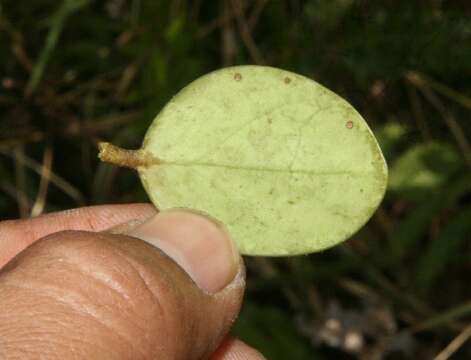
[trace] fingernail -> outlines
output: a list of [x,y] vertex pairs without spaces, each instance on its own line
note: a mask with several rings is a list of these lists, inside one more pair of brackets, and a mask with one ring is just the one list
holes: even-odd
[[174,209],[161,212],[145,222],[133,227],[127,234],[145,241],[159,248],[184,269],[201,289],[212,294],[221,290],[231,283],[238,271],[240,262],[240,256],[228,233],[220,223],[202,214],[191,211],[179,209]]

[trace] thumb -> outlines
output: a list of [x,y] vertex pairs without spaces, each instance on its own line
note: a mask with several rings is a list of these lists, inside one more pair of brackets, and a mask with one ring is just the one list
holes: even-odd
[[210,357],[228,332],[239,311],[245,285],[243,264],[228,235],[219,225],[200,215],[180,210],[160,213],[145,223],[125,225],[105,233],[74,231],[59,232],[42,239],[22,252],[0,271],[0,358],[19,358],[32,355],[46,359],[67,358],[72,354],[77,358],[126,359],[197,359]]

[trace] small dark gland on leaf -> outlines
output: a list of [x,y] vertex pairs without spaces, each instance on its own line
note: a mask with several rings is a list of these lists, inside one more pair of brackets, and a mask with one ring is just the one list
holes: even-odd
[[352,121],[348,121],[346,124],[346,126],[348,129],[352,129],[353,127],[353,122]]
[[242,75],[240,73],[236,73],[234,76],[234,78],[236,81],[240,81],[242,79]]
[[292,80],[288,77],[287,76],[284,80],[285,85],[286,84],[289,84],[291,81]]

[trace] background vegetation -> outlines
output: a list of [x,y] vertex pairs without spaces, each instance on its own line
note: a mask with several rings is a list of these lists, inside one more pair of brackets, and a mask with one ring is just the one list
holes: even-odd
[[415,1],[317,0],[100,0],[0,0],[0,219],[24,217],[83,205],[148,201],[135,173],[98,163],[96,142],[103,139],[128,147],[138,147],[148,125],[169,98],[190,81],[210,71],[227,65],[253,63],[277,66],[309,76],[343,96],[362,113],[379,138],[390,167],[390,184],[384,203],[367,226],[346,243],[318,255],[281,259],[248,258],[248,290],[245,306],[234,332],[272,359],[426,359],[471,359],[469,340],[471,333],[471,120],[471,5],[470,1],[419,0]]

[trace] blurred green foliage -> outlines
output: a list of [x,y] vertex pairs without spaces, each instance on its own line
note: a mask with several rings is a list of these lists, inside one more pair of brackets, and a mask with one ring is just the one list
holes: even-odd
[[[471,322],[470,291],[471,249],[471,121],[471,6],[469,1],[261,0],[176,0],[172,1],[150,0],[0,0],[0,218],[13,218],[91,204],[147,201],[134,173],[97,163],[96,142],[104,139],[128,147],[138,147],[148,125],[165,103],[184,85],[209,71],[232,64],[260,63],[280,67],[312,77],[346,98],[362,113],[377,135],[390,166],[390,184],[386,199],[370,223],[347,243],[317,255],[287,259],[247,258],[248,288],[245,307],[235,329],[238,336],[261,349],[269,359],[326,359],[433,358]],[[454,354],[456,359],[471,358],[471,350],[464,345]],[[49,163],[52,175],[46,178]]]

